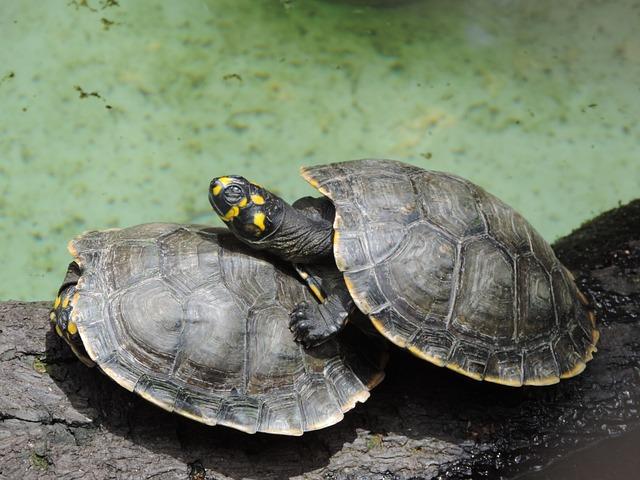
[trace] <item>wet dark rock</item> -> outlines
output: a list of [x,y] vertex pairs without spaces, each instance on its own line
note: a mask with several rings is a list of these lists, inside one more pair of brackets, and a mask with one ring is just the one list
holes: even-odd
[[551,387],[518,389],[476,382],[418,360],[398,349],[393,352],[385,381],[373,392],[369,401],[350,412],[339,425],[299,437],[251,436],[222,427],[208,427],[165,412],[119,387],[94,369],[85,368],[48,328],[49,302],[7,302],[0,305],[0,478],[112,478],[199,479],[260,478],[350,479],[497,478],[532,470],[606,438],[624,438],[640,426],[640,200],[597,217],[554,245],[559,256],[574,273],[580,286],[593,300],[602,336],[595,357],[582,375]]

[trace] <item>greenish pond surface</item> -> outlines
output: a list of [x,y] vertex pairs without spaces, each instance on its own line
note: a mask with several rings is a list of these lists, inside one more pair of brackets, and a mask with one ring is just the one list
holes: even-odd
[[385,2],[396,6],[372,7],[359,2],[309,0],[77,1],[0,0],[0,276],[0,299],[52,299],[68,265],[67,240],[83,231],[155,221],[218,223],[207,204],[207,187],[211,176],[232,173],[248,176],[291,200],[313,192],[297,174],[298,166],[365,157],[395,158],[428,168],[453,172],[473,180],[520,210],[551,241],[595,215],[640,195],[640,3],[628,0],[596,1],[435,1]]

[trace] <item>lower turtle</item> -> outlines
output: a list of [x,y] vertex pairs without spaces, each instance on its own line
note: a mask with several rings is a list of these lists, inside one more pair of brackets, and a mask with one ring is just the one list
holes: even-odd
[[341,420],[344,413],[369,397],[369,391],[381,381],[387,356],[386,347],[376,337],[355,329],[310,350],[294,341],[288,329],[289,313],[298,303],[312,301],[312,294],[288,264],[273,261],[241,244],[227,230],[195,225],[160,224],[156,223],[121,229],[87,232],[68,243],[73,258],[50,315],[53,327],[85,364],[95,366],[120,385],[162,408],[209,425],[225,425],[249,433],[260,432],[295,435],[329,426]]
[[[292,263],[316,295],[317,302],[302,301],[292,310],[290,325],[296,339],[309,346],[320,344],[341,330],[355,307],[368,316],[376,329],[395,344],[436,365],[444,366],[469,377],[510,386],[548,385],[581,373],[596,350],[599,334],[589,300],[579,291],[570,272],[562,265],[547,242],[518,212],[474,183],[449,173],[431,171],[392,160],[367,159],[302,168],[302,176],[324,196],[318,198],[304,197],[290,205],[268,190],[239,176],[214,177],[208,191],[212,207],[238,239],[251,247]],[[342,272],[343,278],[336,281],[327,265]]]

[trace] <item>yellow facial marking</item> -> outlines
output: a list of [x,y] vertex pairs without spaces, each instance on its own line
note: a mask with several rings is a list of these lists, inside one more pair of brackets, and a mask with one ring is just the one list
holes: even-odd
[[218,184],[216,184],[212,189],[212,194],[215,196],[219,195],[222,190],[222,185]]
[[240,208],[244,208],[247,205],[248,201],[246,197],[241,198],[243,199],[236,205]]
[[56,314],[53,312],[51,312],[49,316],[51,322],[54,323],[56,322]]
[[224,216],[223,215],[223,220],[228,221],[229,221],[235,217],[239,214],[239,208],[236,206],[232,206]]
[[62,302],[62,308],[67,308],[67,307],[69,303],[69,297],[65,297],[63,301]]
[[57,309],[61,302],[61,300],[60,296],[57,296],[55,300],[53,305],[53,309]]
[[56,333],[61,337],[63,337],[63,333],[60,327],[58,326],[60,325],[56,325],[55,328]]
[[67,328],[68,333],[72,335],[76,334],[77,332],[77,325],[73,322],[69,322]]
[[231,179],[228,177],[221,177],[217,180],[224,185],[226,185],[225,186],[231,182]]
[[265,201],[264,197],[258,194],[252,194],[251,197],[252,202],[257,205],[262,205],[266,202]]
[[265,229],[265,214],[261,212],[259,212],[254,215],[253,223],[256,226],[261,230],[259,231],[264,231]]

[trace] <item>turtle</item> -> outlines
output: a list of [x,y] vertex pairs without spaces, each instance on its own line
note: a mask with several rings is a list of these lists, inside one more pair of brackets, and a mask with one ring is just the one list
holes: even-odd
[[312,300],[308,288],[286,262],[274,262],[237,241],[226,229],[195,225],[153,223],[118,229],[87,232],[72,240],[68,248],[73,258],[50,314],[51,325],[85,364],[95,366],[120,385],[162,408],[208,425],[224,425],[249,433],[260,432],[288,435],[295,435],[329,426],[341,420],[346,412],[369,397],[369,391],[383,379],[387,352],[377,333],[370,335],[355,329],[313,349],[306,349],[293,339],[288,329],[289,312],[299,302]]
[[[518,212],[479,186],[454,174],[428,170],[398,161],[382,159],[364,159],[301,168],[301,176],[324,196],[318,198],[304,197],[290,205],[265,188],[236,175],[212,178],[207,195],[214,210],[241,242],[292,263],[312,289],[319,290],[316,302],[301,302],[291,312],[290,326],[296,339],[311,347],[335,335],[345,324],[354,306],[368,316],[377,330],[396,345],[433,364],[446,367],[474,379],[512,386],[553,384],[582,372],[594,353],[599,336],[595,316],[588,299],[580,292],[570,271],[562,265],[547,242]],[[344,276],[338,282],[325,275],[328,266],[339,270]]]

